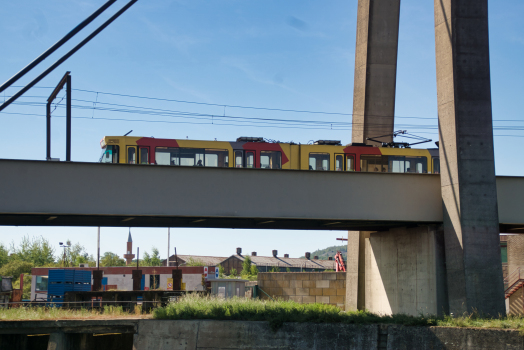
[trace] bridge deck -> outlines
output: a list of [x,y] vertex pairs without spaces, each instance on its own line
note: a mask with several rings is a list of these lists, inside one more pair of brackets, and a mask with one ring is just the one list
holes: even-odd
[[[401,226],[438,223],[442,222],[442,206],[439,175],[374,173],[318,172],[309,171],[181,167],[92,163],[0,160],[0,225],[98,226],[199,227],[295,229],[378,230]],[[498,178],[500,223],[505,230],[524,228],[524,205],[521,200],[524,196],[524,178]]]

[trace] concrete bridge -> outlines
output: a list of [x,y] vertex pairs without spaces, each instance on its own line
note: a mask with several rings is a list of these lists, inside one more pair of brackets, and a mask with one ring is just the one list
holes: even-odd
[[[64,162],[0,160],[0,225],[79,226],[213,227],[264,229],[356,230],[375,231],[408,226],[441,224],[443,220],[441,187],[439,175],[417,174],[322,172],[286,170],[234,169]],[[497,177],[500,226],[503,232],[524,232],[524,177]]]

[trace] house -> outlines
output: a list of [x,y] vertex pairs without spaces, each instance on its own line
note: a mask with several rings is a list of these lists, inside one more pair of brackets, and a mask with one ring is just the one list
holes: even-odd
[[[200,265],[205,266],[211,267],[216,266],[226,259],[227,257],[201,256],[195,255],[177,255],[175,258],[175,254],[169,257],[169,266],[176,266],[176,261],[178,258],[178,266],[186,266],[187,264],[196,263]],[[162,266],[166,266],[166,261],[165,258],[162,262]]]
[[[256,252],[252,252],[249,257],[251,260],[252,264],[256,266],[259,272],[269,272],[273,269],[277,268],[281,272],[311,272],[318,271],[335,270],[335,260],[328,260],[310,259],[310,253],[306,253],[306,258],[290,258],[288,254],[284,254],[284,257],[278,257],[278,250],[273,250],[271,257],[263,256],[258,256]],[[237,253],[219,263],[224,269],[226,274],[229,274],[233,268],[240,274],[242,270],[242,264],[247,256],[242,254],[242,249],[237,247]]]

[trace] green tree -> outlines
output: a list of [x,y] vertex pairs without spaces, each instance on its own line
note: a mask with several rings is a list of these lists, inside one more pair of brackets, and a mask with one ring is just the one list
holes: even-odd
[[254,265],[251,265],[250,270],[250,275],[255,276],[257,276],[259,271],[256,265],[252,264]]
[[11,276],[15,279],[19,278],[20,274],[24,273],[25,274],[30,274],[33,264],[29,262],[23,261],[19,259],[14,259],[3,265],[0,269],[0,276]]
[[193,259],[193,257],[190,257],[186,262],[184,265],[185,266],[205,266],[204,262],[201,262],[203,261],[197,259]]
[[217,266],[219,270],[219,278],[223,278],[225,275],[225,268],[221,265],[220,264]]
[[280,272],[280,268],[277,266],[273,266],[270,270],[270,272]]
[[286,272],[291,272],[291,269],[288,267],[286,267]]
[[248,275],[250,274],[250,270],[252,262],[250,256],[246,256],[244,259],[244,261],[242,263],[242,274],[244,275]]
[[101,259],[100,264],[102,266],[125,266],[125,260],[121,258],[116,254],[111,252],[105,252]]
[[160,266],[162,265],[162,261],[160,258],[159,250],[155,247],[152,248],[152,252],[151,256],[148,252],[144,252],[143,257],[140,262],[141,267],[142,266]]
[[4,245],[0,243],[0,267],[1,267],[7,263],[9,259],[9,251]]
[[24,236],[18,248],[14,246],[14,243],[11,244],[11,249],[13,256],[8,260],[14,259],[18,259],[23,261],[32,263],[34,267],[46,266],[54,264],[55,260],[54,255],[54,249],[49,242],[49,241],[42,237],[38,238],[33,238],[31,241],[28,236]]
[[90,266],[96,266],[96,263],[92,255],[89,255],[86,250],[85,247],[78,243],[73,245],[69,239],[66,244],[70,246],[70,248],[66,248],[66,261],[69,262],[67,266],[78,267],[79,264],[86,263]]
[[233,267],[230,271],[230,276],[237,276],[238,274],[236,269],[234,268]]

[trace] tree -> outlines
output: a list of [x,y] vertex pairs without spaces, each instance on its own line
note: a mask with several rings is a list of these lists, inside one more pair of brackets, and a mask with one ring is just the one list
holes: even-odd
[[234,268],[233,267],[230,271],[230,276],[237,276],[238,274],[236,269]]
[[252,264],[254,265],[251,265],[250,271],[250,275],[255,276],[257,276],[259,271],[256,265]]
[[54,249],[49,242],[49,241],[42,237],[38,238],[34,238],[31,240],[26,235],[22,240],[19,247],[17,249],[14,245],[14,243],[11,244],[11,251],[13,252],[13,256],[8,260],[14,259],[18,259],[23,261],[32,263],[34,267],[46,266],[52,264],[54,264],[55,260],[54,255]]
[[249,275],[251,267],[252,262],[250,257],[248,256],[247,255],[242,263],[242,274]]
[[4,265],[0,269],[0,276],[11,276],[15,279],[19,278],[20,274],[24,273],[25,274],[30,274],[33,264],[29,262],[23,261],[18,259],[14,259]]
[[225,274],[225,269],[222,265],[218,264],[220,265],[217,265],[219,272],[219,278],[223,278]]
[[0,267],[1,267],[7,263],[9,259],[9,250],[2,244],[0,244]]
[[116,254],[111,252],[105,252],[101,259],[100,265],[103,266],[125,266],[125,260],[121,258]]
[[273,266],[270,270],[270,272],[280,272],[280,268],[277,266]]
[[77,243],[73,245],[69,239],[66,244],[70,246],[66,251],[66,261],[68,262],[67,266],[71,265],[73,267],[78,267],[80,264],[85,263],[89,264],[89,266],[96,266],[96,263],[92,255],[90,256],[87,252],[84,246]]
[[144,252],[144,254],[140,264],[142,266],[160,266],[162,265],[162,261],[160,258],[159,250],[155,247],[153,247],[152,250],[152,255],[146,252]]
[[203,261],[197,259],[193,259],[193,257],[190,257],[186,262],[184,265],[187,266],[205,266],[204,262],[201,262]]

